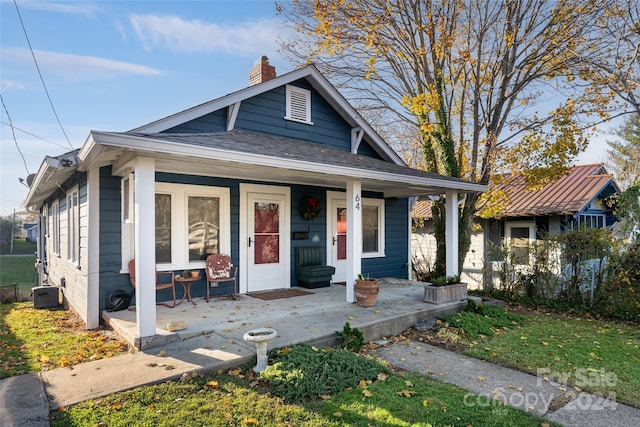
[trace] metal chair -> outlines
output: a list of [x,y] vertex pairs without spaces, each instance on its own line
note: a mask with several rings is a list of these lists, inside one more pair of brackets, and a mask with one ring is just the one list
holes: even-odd
[[[172,305],[162,302],[156,302],[156,305],[163,305],[171,308],[175,307],[177,303],[175,287],[175,277],[174,272],[156,272],[156,282],[155,289],[158,290],[167,289],[171,289],[173,294],[173,303]],[[132,259],[128,264],[130,282],[135,290],[136,286],[135,265],[135,259]],[[160,283],[159,278],[165,276],[170,277],[170,281],[167,281],[163,283]]]
[[206,301],[209,302],[209,287],[217,287],[219,283],[226,282],[233,282],[233,291],[231,296],[233,300],[237,299],[236,295],[237,281],[237,275],[238,267],[233,266],[230,255],[220,254],[207,255],[205,271],[207,279],[206,294]]

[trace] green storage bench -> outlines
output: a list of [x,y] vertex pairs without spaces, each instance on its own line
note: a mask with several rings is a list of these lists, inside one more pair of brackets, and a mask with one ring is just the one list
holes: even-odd
[[331,277],[335,272],[335,267],[323,264],[323,255],[321,246],[305,246],[296,248],[296,275],[299,286],[307,288],[318,288],[330,286]]

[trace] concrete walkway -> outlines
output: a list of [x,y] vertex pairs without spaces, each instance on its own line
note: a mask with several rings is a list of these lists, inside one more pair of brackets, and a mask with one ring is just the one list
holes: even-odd
[[[248,330],[265,327],[275,328],[279,334],[269,346],[269,350],[304,342],[320,346],[336,345],[336,331],[341,330],[346,322],[362,330],[367,341],[394,336],[414,324],[447,312],[461,310],[467,302],[458,302],[436,306],[422,302],[423,287],[410,282],[382,282],[378,301],[374,307],[366,309],[344,302],[344,287],[337,286],[313,291],[313,295],[268,301],[242,296],[236,301],[216,300],[206,304],[198,298],[196,307],[186,301],[173,310],[159,312],[158,330],[165,339],[157,341],[158,346],[116,357],[44,372],[38,375],[28,375],[0,380],[0,426],[48,426],[49,410],[136,387],[179,378],[185,373],[224,370],[255,361],[255,346],[244,342],[242,337]],[[429,374],[432,370],[442,381],[454,380],[456,371],[460,376],[458,384],[476,393],[489,393],[502,386],[508,403],[520,403],[510,393],[509,385],[536,392],[530,385],[538,381],[535,377],[467,358],[433,347],[394,344],[377,349],[380,355],[394,365]],[[533,404],[536,413],[567,425],[640,426],[640,410],[618,404],[615,411],[547,411],[542,398],[560,393],[545,389],[540,401]],[[161,330],[165,323],[177,317],[188,320],[188,328],[173,334]],[[130,313],[120,312],[116,327],[123,331],[131,330]],[[478,375],[486,378],[481,389],[476,389]],[[550,418],[567,413],[562,418]]]
[[570,386],[566,386],[532,375],[479,360],[423,343],[388,344],[384,341],[379,341],[380,346],[373,352],[392,365],[408,371],[415,371],[452,384],[465,388],[471,392],[465,399],[464,404],[481,406],[506,404],[526,412],[530,412],[549,420],[566,426],[631,427],[640,427],[640,409],[621,404],[586,392],[576,392]]

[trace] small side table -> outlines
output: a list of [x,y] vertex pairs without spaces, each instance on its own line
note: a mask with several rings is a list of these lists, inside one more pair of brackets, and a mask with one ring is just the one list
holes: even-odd
[[176,277],[174,281],[181,283],[184,289],[183,297],[176,305],[180,304],[184,301],[185,297],[189,301],[195,306],[198,306],[193,300],[190,293],[190,288],[192,283],[196,281],[201,280],[200,276],[196,277]]

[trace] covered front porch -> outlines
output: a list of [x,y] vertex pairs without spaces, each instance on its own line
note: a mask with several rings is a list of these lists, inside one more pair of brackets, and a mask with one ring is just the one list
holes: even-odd
[[[336,331],[341,331],[346,321],[363,331],[366,341],[397,334],[418,322],[431,319],[441,314],[461,310],[467,305],[465,301],[436,305],[423,302],[424,288],[421,282],[390,278],[378,279],[380,290],[375,307],[365,308],[345,301],[345,286],[333,284],[329,287],[309,290],[305,289],[306,295],[270,300],[264,300],[244,294],[234,301],[223,298],[211,300],[207,303],[203,298],[195,298],[196,306],[186,300],[174,308],[158,306],[156,310],[155,335],[142,339],[137,335],[136,312],[131,310],[102,313],[105,322],[132,345],[139,349],[160,348],[168,344],[197,339],[206,343],[202,351],[216,353],[216,357],[233,359],[252,356],[255,352],[255,346],[244,342],[242,337],[248,331],[259,328],[274,328],[279,334],[268,347],[277,348],[305,342],[319,346],[331,346],[336,344]],[[186,329],[172,332],[167,331],[168,323],[186,322]]]

